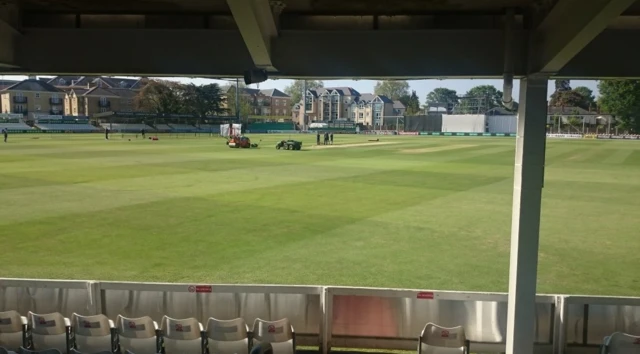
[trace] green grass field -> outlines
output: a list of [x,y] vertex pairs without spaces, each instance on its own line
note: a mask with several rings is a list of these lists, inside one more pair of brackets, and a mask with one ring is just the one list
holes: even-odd
[[[116,137],[107,142],[99,135],[11,135],[9,143],[0,145],[0,247],[2,258],[0,277],[53,278],[185,282],[341,285],[491,291],[507,291],[513,178],[514,138],[379,137],[385,145],[311,149],[316,136],[303,136],[305,151],[276,151],[273,146],[282,136],[252,136],[253,140],[263,139],[261,149],[245,150],[228,149],[221,138],[162,137],[157,142]],[[640,141],[549,140],[542,217],[538,290],[542,293],[563,293],[639,295],[640,279],[635,275],[640,267]],[[336,135],[336,144],[366,143],[372,137]]]

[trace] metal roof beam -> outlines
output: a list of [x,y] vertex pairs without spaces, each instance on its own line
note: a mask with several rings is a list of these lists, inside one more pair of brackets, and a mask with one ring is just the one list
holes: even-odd
[[276,22],[268,0],[226,0],[247,48],[256,67],[264,69],[268,71],[276,71],[272,63],[271,54],[271,40],[278,36]]
[[552,9],[537,28],[533,38],[531,72],[554,75],[558,72],[575,56],[603,31],[614,20],[636,1],[634,0],[560,0]]

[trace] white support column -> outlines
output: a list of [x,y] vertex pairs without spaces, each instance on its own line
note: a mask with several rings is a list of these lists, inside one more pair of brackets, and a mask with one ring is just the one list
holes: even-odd
[[521,79],[516,147],[512,221],[508,309],[506,349],[508,354],[532,354],[534,339],[535,302],[537,273],[541,201],[544,173],[546,129],[548,76],[537,76]]

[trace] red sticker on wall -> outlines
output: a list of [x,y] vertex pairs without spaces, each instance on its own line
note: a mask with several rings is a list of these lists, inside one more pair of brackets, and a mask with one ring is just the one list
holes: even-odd
[[434,293],[432,292],[419,292],[417,296],[418,299],[434,299]]
[[449,336],[449,331],[447,330],[443,330],[441,333],[441,337],[446,338],[450,337]]
[[212,293],[212,286],[211,286],[200,285],[195,287],[195,292],[198,293]]

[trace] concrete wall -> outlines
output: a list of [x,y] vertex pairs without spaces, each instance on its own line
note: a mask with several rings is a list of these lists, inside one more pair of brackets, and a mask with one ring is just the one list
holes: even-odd
[[486,115],[442,115],[442,132],[471,132],[480,133],[485,132],[485,127]]

